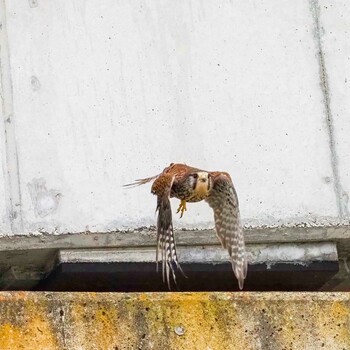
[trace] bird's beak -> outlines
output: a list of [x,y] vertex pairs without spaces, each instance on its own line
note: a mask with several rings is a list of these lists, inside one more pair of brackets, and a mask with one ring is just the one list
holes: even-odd
[[198,176],[200,177],[197,179],[201,182],[206,182],[208,180],[208,176],[206,174],[202,174]]

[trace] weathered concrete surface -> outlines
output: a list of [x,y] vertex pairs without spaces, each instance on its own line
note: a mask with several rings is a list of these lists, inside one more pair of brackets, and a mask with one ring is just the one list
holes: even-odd
[[324,63],[323,71],[325,76],[328,92],[328,122],[331,126],[333,134],[333,147],[336,152],[333,152],[332,160],[334,164],[338,169],[338,183],[337,188],[339,205],[343,216],[349,216],[350,174],[347,159],[349,159],[350,140],[349,136],[350,132],[350,119],[349,115],[350,111],[350,23],[348,19],[350,15],[350,9],[349,2],[345,0],[329,1],[331,0],[319,0],[320,27],[320,44],[323,55]]
[[2,350],[30,349],[109,350],[145,349],[210,350],[314,350],[318,349],[337,350],[348,350],[350,346],[350,293],[173,293],[128,294],[108,293],[46,293],[2,292],[0,296],[0,342]]
[[8,158],[9,154],[7,145],[11,136],[11,132],[8,130],[13,112],[12,108],[11,81],[10,77],[9,56],[7,48],[7,39],[5,15],[0,0],[0,140],[1,144],[0,159],[0,163],[2,166],[2,171],[0,171],[0,232],[12,232],[10,222],[13,222],[13,216],[11,210],[11,198],[10,194],[11,190],[10,175],[14,170]]
[[[3,73],[1,142],[4,178],[0,180],[0,215],[0,230],[5,233],[27,233],[39,230],[54,233],[132,229],[155,224],[155,202],[148,185],[127,192],[120,185],[136,178],[156,174],[172,161],[186,162],[203,168],[225,170],[231,173],[236,185],[245,222],[256,227],[305,223],[323,225],[349,222],[347,195],[349,191],[348,122],[348,72],[348,28],[345,15],[339,22],[340,15],[350,12],[348,1],[334,1],[327,10],[327,1],[305,0],[258,1],[222,0],[218,2],[188,1],[97,1],[77,0],[71,1],[1,0],[1,69]],[[184,218],[173,220],[177,228],[213,228],[212,212],[205,203],[191,204]],[[322,84],[326,76],[328,84]]]

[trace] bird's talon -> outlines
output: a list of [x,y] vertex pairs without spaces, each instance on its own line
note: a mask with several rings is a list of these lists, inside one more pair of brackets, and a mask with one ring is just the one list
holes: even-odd
[[177,210],[177,214],[178,213],[181,211],[180,217],[181,219],[184,213],[184,211],[187,211],[186,205],[186,201],[185,200],[181,200],[180,204]]

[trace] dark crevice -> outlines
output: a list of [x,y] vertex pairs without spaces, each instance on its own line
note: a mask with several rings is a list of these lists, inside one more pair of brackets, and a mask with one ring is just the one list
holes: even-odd
[[[36,286],[35,290],[48,291],[91,291],[146,292],[168,291],[167,285],[163,283],[161,273],[155,272],[155,263],[65,263],[60,265],[45,279]],[[339,271],[338,262],[322,261],[315,261],[306,265],[286,263],[280,263],[269,266],[265,264],[256,264],[249,266],[249,272],[244,287],[244,291],[317,291]],[[182,266],[188,278],[179,275],[177,279],[180,291],[239,291],[237,281],[232,273],[231,264],[183,264]],[[174,286],[173,291],[177,291]]]

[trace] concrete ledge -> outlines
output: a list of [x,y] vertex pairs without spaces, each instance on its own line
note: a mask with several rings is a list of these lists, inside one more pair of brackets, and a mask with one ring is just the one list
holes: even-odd
[[350,293],[141,293],[137,294],[109,293],[51,293],[1,292],[0,297],[0,342],[2,350],[23,349],[47,349],[92,350],[160,349],[243,350],[268,349],[313,350],[318,349],[337,350],[350,348]]
[[[88,232],[60,235],[54,235],[39,233],[30,235],[0,236],[0,290],[23,290],[33,289],[44,277],[49,275],[59,259],[63,257],[65,261],[81,261],[85,262],[100,261],[155,261],[155,233],[153,227],[147,229],[143,228],[137,231],[96,233]],[[341,284],[341,290],[349,290],[350,280],[350,275],[347,262],[350,255],[350,226],[338,226],[336,227],[288,227],[245,229],[245,235],[249,253],[249,259],[251,263],[263,262],[270,265],[275,263],[288,261],[297,264],[309,261],[339,261],[340,271],[324,288],[329,291],[338,290]],[[214,230],[176,232],[178,247],[181,262],[208,262],[213,263],[228,261],[227,252],[221,248]],[[328,249],[323,248],[332,246],[331,255]],[[300,290],[311,290],[306,287]]]
[[[148,227],[132,231],[94,232],[89,232],[71,233],[55,235],[44,232],[39,232],[28,234],[26,233],[14,235],[0,235],[0,252],[27,250],[60,249],[68,249],[116,247],[155,247],[156,232],[155,227]],[[305,226],[297,227],[272,227],[246,228],[244,232],[246,244],[288,243],[317,242],[327,242],[332,241],[338,244],[342,252],[346,251],[350,257],[350,225],[338,226],[321,226],[309,227]],[[214,230],[177,230],[175,233],[178,246],[213,245],[220,245]]]
[[[336,244],[332,242],[316,242],[314,243],[306,243],[296,244],[289,243],[270,245],[251,245],[247,246],[247,252],[248,260],[250,264],[266,263],[271,265],[281,262],[288,262],[296,264],[306,264],[312,261],[337,261],[338,259]],[[73,263],[80,262],[99,263],[103,262],[107,263],[116,262],[155,262],[155,248],[151,249],[116,249],[106,248],[104,249],[67,249],[59,250],[58,255],[58,263]],[[219,245],[215,246],[185,247],[181,246],[177,249],[180,263],[218,263],[229,262],[229,256],[226,250]]]

